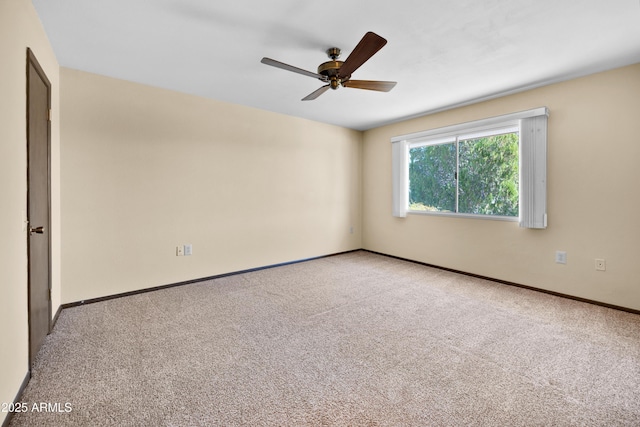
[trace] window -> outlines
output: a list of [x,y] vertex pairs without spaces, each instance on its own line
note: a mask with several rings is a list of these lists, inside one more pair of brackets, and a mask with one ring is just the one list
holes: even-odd
[[532,110],[393,138],[393,211],[395,216],[404,217],[406,213],[469,216],[496,219],[519,220],[521,226],[531,228],[546,228],[546,121],[548,112],[546,108]]
[[514,217],[519,215],[519,127],[509,127],[480,133],[459,135],[441,140],[409,143],[409,211],[426,211]]

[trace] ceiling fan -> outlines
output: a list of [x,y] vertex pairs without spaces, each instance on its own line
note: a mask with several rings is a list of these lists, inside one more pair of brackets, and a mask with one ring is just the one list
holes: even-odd
[[326,84],[305,97],[302,101],[314,100],[330,88],[335,90],[340,86],[351,88],[388,92],[395,86],[397,82],[385,81],[359,80],[351,80],[351,74],[368,60],[386,44],[387,40],[372,32],[367,32],[344,62],[337,60],[341,52],[339,48],[334,47],[327,50],[330,60],[319,65],[317,73],[298,68],[266,57],[262,58],[261,63],[318,79]]

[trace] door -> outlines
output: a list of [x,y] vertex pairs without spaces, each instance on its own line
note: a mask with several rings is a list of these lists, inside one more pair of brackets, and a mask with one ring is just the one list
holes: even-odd
[[29,331],[29,366],[32,366],[42,342],[50,330],[51,309],[50,290],[50,101],[51,85],[31,50],[27,50],[27,209],[28,231],[28,309]]

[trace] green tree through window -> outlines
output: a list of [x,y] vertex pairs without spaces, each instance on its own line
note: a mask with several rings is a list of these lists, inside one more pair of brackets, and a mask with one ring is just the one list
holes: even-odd
[[510,132],[474,138],[458,139],[450,143],[434,145],[418,145],[410,148],[409,179],[409,210],[455,212],[466,214],[472,214],[506,216],[519,216],[519,161],[518,132]]
[[454,144],[441,144],[417,147],[410,150],[409,176],[410,184],[409,192],[410,210],[442,211],[455,212],[456,206],[456,184],[455,180],[456,166],[456,152]]

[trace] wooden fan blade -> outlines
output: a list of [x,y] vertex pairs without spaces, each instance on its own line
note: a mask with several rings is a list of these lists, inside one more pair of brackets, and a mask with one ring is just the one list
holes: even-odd
[[325,85],[316,90],[301,100],[304,101],[313,100],[317,98],[322,94],[327,91],[330,87],[330,85]]
[[387,40],[372,32],[367,32],[344,62],[339,71],[338,77],[342,79],[346,78],[362,65],[384,46],[387,42]]
[[265,57],[261,59],[261,63],[272,66],[282,69],[300,74],[319,79],[325,81],[325,77],[319,74],[315,73],[296,67]]
[[345,87],[360,89],[372,90],[376,91],[387,92],[394,88],[397,82],[385,81],[356,80],[349,80],[341,84]]

